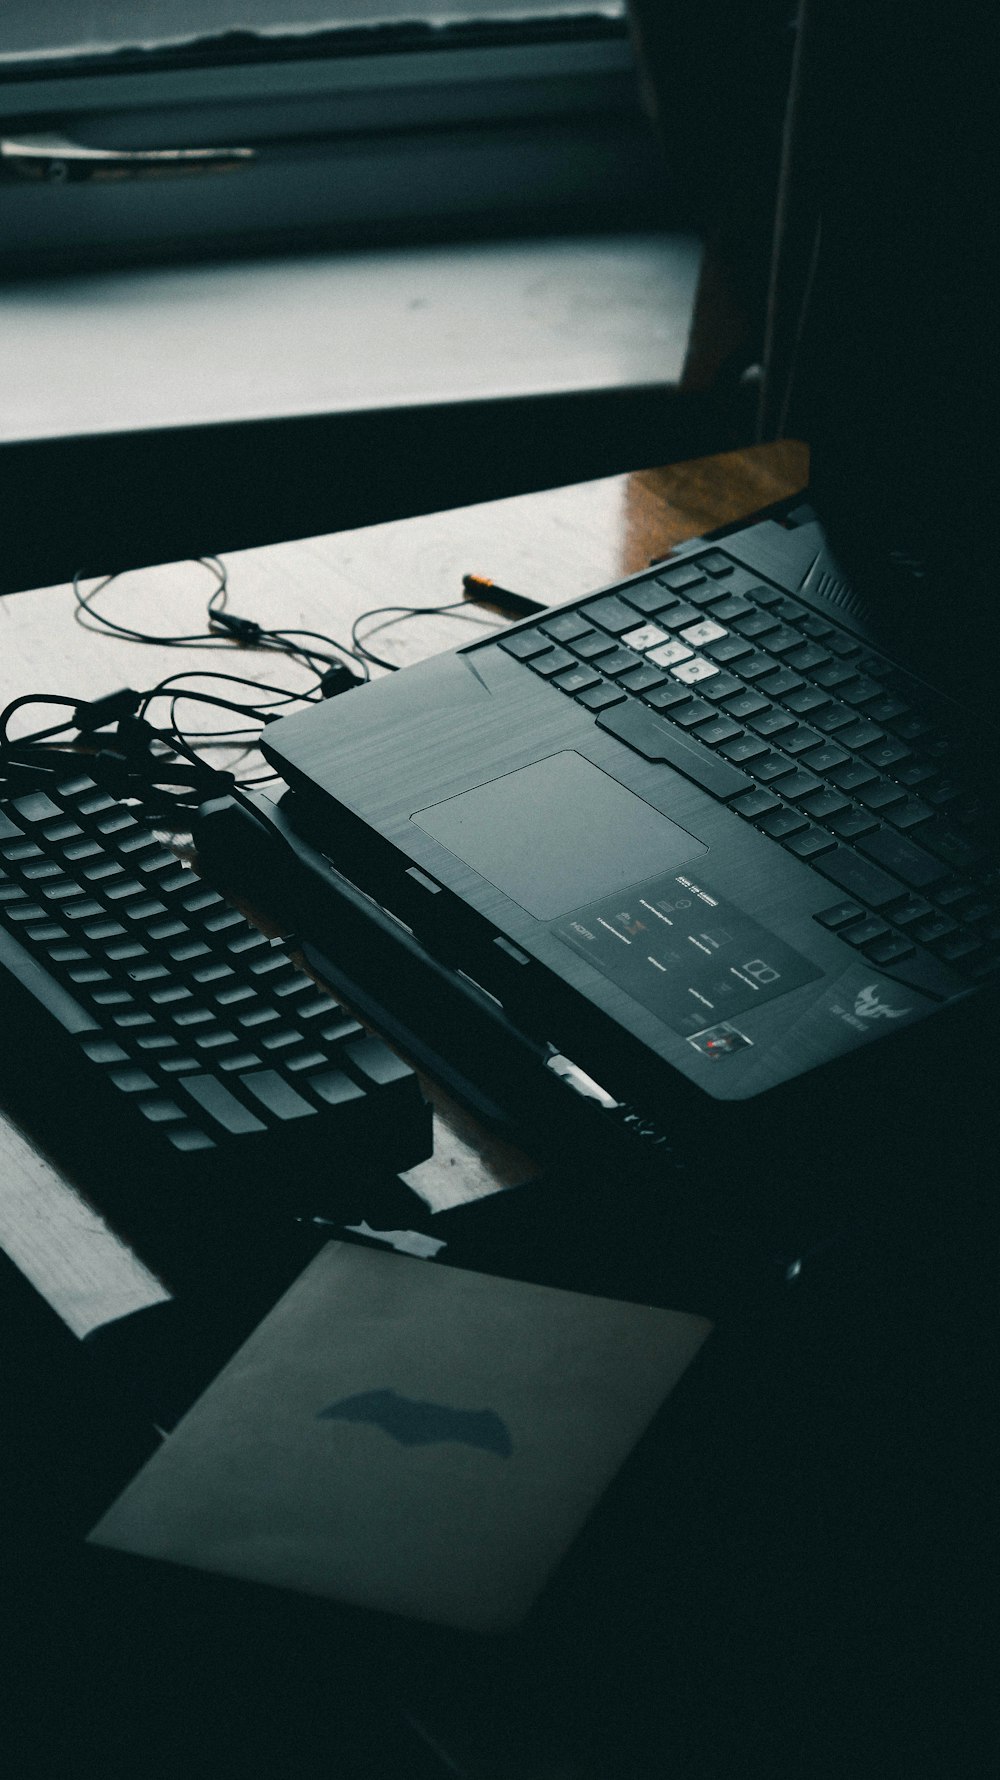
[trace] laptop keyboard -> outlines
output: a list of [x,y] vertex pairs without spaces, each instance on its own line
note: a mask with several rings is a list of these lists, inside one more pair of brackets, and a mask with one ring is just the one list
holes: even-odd
[[597,722],[642,755],[677,769],[828,880],[838,899],[815,917],[888,975],[942,999],[992,975],[1000,964],[1000,907],[985,815],[970,789],[953,720],[931,692],[849,633],[712,549],[644,580],[557,612],[502,639],[499,647],[596,715]]

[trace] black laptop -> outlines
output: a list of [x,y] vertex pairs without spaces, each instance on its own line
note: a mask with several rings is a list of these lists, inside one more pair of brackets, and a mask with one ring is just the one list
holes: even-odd
[[781,509],[714,541],[692,541],[649,571],[268,728],[264,751],[295,790],[312,832],[337,865],[534,1031],[594,1075],[611,1093],[664,1106],[754,1102],[808,1076],[810,1096],[841,1078],[815,1074],[957,1007],[994,980],[1000,959],[1000,901],[973,714],[906,664],[904,625],[891,651],[882,613],[846,580],[813,513]]

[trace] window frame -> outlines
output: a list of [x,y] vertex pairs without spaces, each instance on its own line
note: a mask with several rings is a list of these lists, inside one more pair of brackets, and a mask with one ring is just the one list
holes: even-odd
[[575,15],[478,28],[343,31],[303,40],[261,40],[236,54],[223,38],[183,50],[0,63],[0,140],[55,134],[104,150],[248,146],[257,157],[241,170],[202,173],[196,178],[70,183],[8,179],[0,186],[0,269],[184,255],[321,244],[612,226],[656,227],[664,221],[655,137],[642,111],[625,17],[582,11]]

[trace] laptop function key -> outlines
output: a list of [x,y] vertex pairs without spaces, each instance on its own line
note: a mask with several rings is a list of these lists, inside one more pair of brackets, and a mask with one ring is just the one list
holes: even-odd
[[635,623],[635,609],[615,595],[609,595],[590,602],[581,608],[582,615],[592,624],[610,633],[616,637],[633,628]]
[[530,628],[499,639],[500,647],[509,654],[520,660],[527,660],[551,646],[551,638],[537,628]]
[[562,644],[570,642],[586,633],[591,627],[585,619],[576,610],[558,614],[546,621],[539,628],[553,641]]

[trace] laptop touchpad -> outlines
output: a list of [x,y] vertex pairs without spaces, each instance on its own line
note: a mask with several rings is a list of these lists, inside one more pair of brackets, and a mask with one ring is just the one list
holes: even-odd
[[446,848],[539,920],[547,920],[690,861],[707,850],[705,845],[578,753],[565,750],[415,813],[411,819]]

